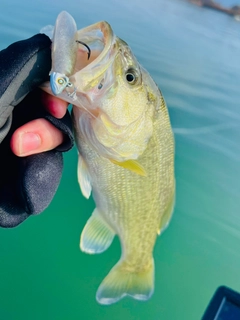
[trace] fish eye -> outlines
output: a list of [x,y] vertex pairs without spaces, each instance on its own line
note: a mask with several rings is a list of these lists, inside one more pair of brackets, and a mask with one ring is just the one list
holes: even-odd
[[136,70],[132,68],[129,68],[127,71],[125,77],[126,75],[126,79],[129,84],[131,84],[131,85],[136,83],[138,79],[138,75]]

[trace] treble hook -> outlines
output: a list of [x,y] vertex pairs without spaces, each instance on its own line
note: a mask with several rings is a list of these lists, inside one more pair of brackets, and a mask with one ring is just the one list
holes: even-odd
[[88,52],[88,61],[90,59],[91,51],[90,47],[88,45],[81,41],[77,40],[76,41],[76,42],[81,44],[85,46],[87,48]]

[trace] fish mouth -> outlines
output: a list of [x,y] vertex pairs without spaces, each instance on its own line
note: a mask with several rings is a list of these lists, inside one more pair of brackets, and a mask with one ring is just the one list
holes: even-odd
[[75,88],[76,88],[77,92],[86,93],[89,87],[94,87],[101,76],[109,67],[112,64],[117,53],[117,46],[116,37],[113,32],[111,27],[106,21],[102,21],[77,31],[76,36],[76,40],[81,42],[78,47],[77,54],[76,62],[74,68],[73,75],[68,78],[73,83]]
[[[89,26],[84,28],[77,31],[76,35],[76,39],[79,39],[83,43],[87,44],[91,50],[91,54],[88,60],[85,53],[83,57],[81,50],[78,50],[78,55],[80,54],[78,61],[79,65],[76,65],[77,71],[81,70],[85,67],[92,67],[93,61],[95,65],[99,63],[104,59],[108,52],[112,48],[114,40],[114,35],[111,27],[106,21],[102,21]],[[86,49],[83,51],[86,52]]]

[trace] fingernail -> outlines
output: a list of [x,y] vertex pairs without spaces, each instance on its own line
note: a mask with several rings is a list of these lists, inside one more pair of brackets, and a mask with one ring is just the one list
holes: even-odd
[[41,146],[41,140],[39,135],[31,132],[23,133],[20,139],[20,153],[23,157],[23,155],[28,155],[30,154]]

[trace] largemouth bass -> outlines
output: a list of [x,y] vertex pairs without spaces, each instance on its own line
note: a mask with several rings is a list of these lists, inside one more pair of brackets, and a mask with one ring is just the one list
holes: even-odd
[[[115,35],[107,22],[100,22],[76,32],[72,45],[74,46],[77,38],[91,49],[91,56],[88,60],[86,48],[80,47],[76,48],[71,74],[67,74],[67,85],[58,93],[59,97],[73,104],[73,119],[76,142],[79,154],[78,169],[78,179],[82,193],[88,199],[92,192],[96,207],[83,229],[80,240],[80,247],[82,251],[93,254],[103,252],[110,246],[115,235],[119,236],[122,252],[120,260],[111,270],[101,284],[96,295],[97,301],[102,304],[112,304],[126,295],[143,301],[149,299],[154,289],[154,260],[152,255],[156,238],[169,223],[173,210],[175,195],[174,162],[174,140],[167,108],[161,92],[146,70],[140,65],[127,44]],[[64,34],[67,23],[61,24],[61,16],[56,25],[60,30],[55,30],[55,34]],[[53,40],[54,48],[63,47],[64,43],[56,36]],[[64,67],[59,71],[56,66],[56,73],[66,74]],[[57,67],[57,56],[53,53],[52,59]],[[63,58],[68,60],[69,56]],[[53,76],[51,81],[55,81]]]

